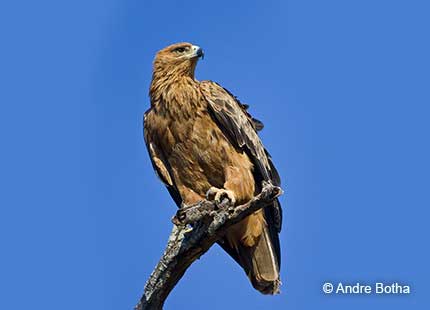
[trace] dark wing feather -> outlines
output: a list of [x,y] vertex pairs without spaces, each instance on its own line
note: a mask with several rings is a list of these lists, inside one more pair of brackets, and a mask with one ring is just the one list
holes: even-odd
[[144,133],[144,138],[152,165],[157,175],[164,184],[177,205],[179,208],[181,205],[182,199],[178,190],[174,182],[173,175],[171,172],[171,168],[162,151],[157,145],[156,141],[152,137],[150,131],[147,127],[145,122],[147,113],[151,112],[151,109],[144,113],[143,123]]
[[[256,131],[260,131],[264,128],[264,124],[259,120],[255,118],[252,117],[248,111],[249,105],[241,102],[241,101],[228,90],[227,89],[222,87],[224,91],[231,96],[235,100],[242,110],[246,115],[249,120],[251,120],[251,123],[254,128]],[[214,83],[220,87],[221,87],[221,86],[215,83],[215,82],[211,82]],[[209,81],[205,81],[202,83],[206,83]]]
[[[269,181],[278,187],[281,183],[279,175],[275,167],[269,154],[262,144],[257,132],[263,128],[263,124],[259,121],[254,119],[247,111],[248,106],[243,104],[233,95],[227,90],[216,83],[211,81],[201,81],[200,88],[204,96],[208,103],[208,109],[219,126],[230,140],[233,145],[239,149],[246,152],[254,164],[256,177],[256,182]],[[264,214],[269,230],[270,237],[276,253],[279,267],[281,263],[280,247],[278,234],[281,230],[282,222],[282,210],[278,199],[276,199],[271,207],[269,206],[264,209]],[[219,243],[236,261],[240,263],[235,250],[226,243]]]
[[261,127],[262,123],[254,120],[247,110],[247,106],[240,103],[237,98],[224,88],[212,81],[202,81],[200,87],[202,92],[209,105],[209,109],[222,130],[227,134],[233,144],[238,148],[247,152],[257,169],[263,180],[270,181],[275,185],[279,185],[280,181],[279,176],[271,160],[270,156],[262,144],[257,132]]
[[[227,90],[216,83],[211,81],[201,81],[200,87],[203,94],[208,103],[208,107],[217,123],[229,138],[232,144],[238,148],[246,152],[254,164],[256,174],[260,176],[261,180],[269,181],[273,184],[279,186],[281,181],[278,173],[272,162],[270,155],[264,147],[257,133],[257,128],[252,117],[247,110],[247,106],[240,103],[236,97]],[[279,200],[275,202],[273,208],[265,208],[265,212],[266,220],[270,222],[270,226],[274,227],[277,233],[280,231],[282,222],[282,212],[280,207]]]

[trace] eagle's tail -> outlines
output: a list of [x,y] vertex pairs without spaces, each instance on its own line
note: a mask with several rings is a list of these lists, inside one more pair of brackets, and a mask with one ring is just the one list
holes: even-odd
[[257,211],[234,226],[228,231],[225,239],[220,244],[242,267],[248,276],[254,288],[264,294],[275,294],[279,293],[280,279],[280,258],[279,239],[278,232],[268,225],[261,212]]
[[275,294],[279,293],[280,277],[278,261],[268,228],[264,227],[262,234],[254,247],[247,247],[240,244],[237,249],[240,262],[248,276],[254,288],[264,294]]

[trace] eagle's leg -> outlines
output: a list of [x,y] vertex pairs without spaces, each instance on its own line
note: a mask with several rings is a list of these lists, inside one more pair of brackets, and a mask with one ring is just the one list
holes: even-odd
[[198,194],[192,189],[184,185],[181,184],[177,185],[177,186],[183,202],[183,206],[190,206],[195,204],[205,199],[204,198]]
[[251,168],[251,164],[246,160],[240,161],[239,158],[235,165],[230,165],[225,168],[225,182],[223,188],[229,191],[233,192],[237,202],[240,204],[246,203],[248,201],[253,198],[255,190],[255,183]]
[[235,205],[236,201],[236,199],[233,191],[225,189],[220,189],[212,186],[207,192],[206,195],[206,199],[210,201],[216,201],[214,202],[218,203],[222,202],[225,199],[227,199],[231,205]]

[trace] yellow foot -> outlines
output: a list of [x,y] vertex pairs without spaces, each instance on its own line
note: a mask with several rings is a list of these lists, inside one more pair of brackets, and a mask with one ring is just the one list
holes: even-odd
[[230,204],[233,205],[236,203],[236,199],[233,191],[228,190],[224,189],[220,189],[215,187],[212,187],[207,191],[206,196],[207,200],[211,201],[215,201],[218,204],[224,200],[224,199],[228,199]]

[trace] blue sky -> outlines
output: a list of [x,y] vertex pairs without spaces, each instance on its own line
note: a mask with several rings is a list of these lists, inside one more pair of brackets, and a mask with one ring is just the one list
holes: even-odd
[[[428,220],[429,216],[429,103],[430,64],[428,4],[424,1],[157,1],[83,0],[67,1],[5,1],[0,4],[0,127],[2,148],[0,154],[0,309],[132,309],[142,292],[144,283],[161,255],[171,228],[170,219],[176,210],[173,202],[153,172],[143,143],[141,117],[149,105],[148,90],[154,53],[168,44],[180,41],[189,41],[204,48],[207,57],[197,67],[196,78],[216,80],[251,106],[251,113],[267,125],[260,136],[272,155],[284,182],[284,226],[281,234],[283,294],[273,297],[263,296],[253,290],[241,269],[217,245],[192,266],[167,300],[165,309],[424,309],[429,288]],[[397,282],[411,285],[412,293],[407,296],[326,296],[320,290],[325,281],[354,283]]]

